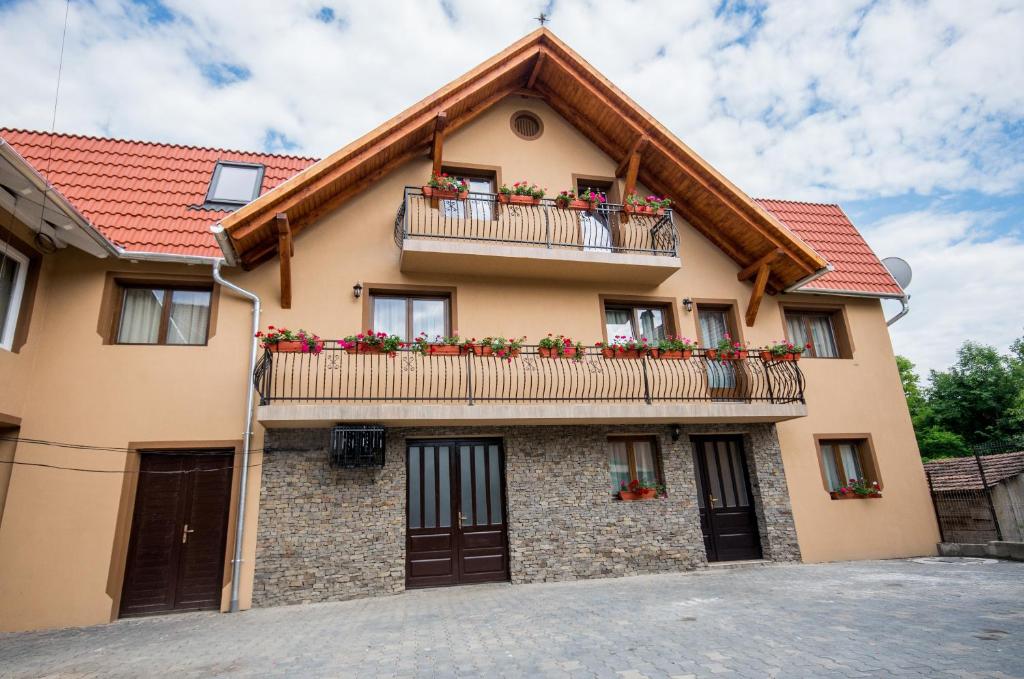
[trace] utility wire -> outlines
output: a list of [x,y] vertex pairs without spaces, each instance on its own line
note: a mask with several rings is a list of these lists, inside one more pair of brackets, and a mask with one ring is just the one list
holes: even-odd
[[[13,436],[0,436],[0,441],[7,441],[27,444],[87,451],[126,453],[141,452],[172,455],[181,454],[171,449],[156,449],[152,450],[135,448],[104,446],[74,443],[51,441],[46,440]],[[212,455],[220,455],[224,453],[211,451],[207,453],[188,453],[195,456]],[[253,448],[250,452],[262,452],[264,448]]]
[[[235,469],[234,466],[204,469],[176,470],[168,470],[164,471],[156,470],[107,470],[73,467],[51,464],[16,461],[0,461],[0,464],[18,465],[89,473],[116,474],[158,474],[162,475],[181,474],[187,474],[203,472],[216,472]],[[248,468],[252,468],[262,466],[262,462],[248,465]]]

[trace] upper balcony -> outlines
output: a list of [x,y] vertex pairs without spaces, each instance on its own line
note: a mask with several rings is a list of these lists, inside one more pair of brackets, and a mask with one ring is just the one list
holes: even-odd
[[537,347],[527,345],[512,359],[473,355],[422,355],[404,347],[393,355],[353,353],[328,340],[319,354],[264,352],[253,378],[260,397],[258,419],[267,427],[324,426],[342,421],[408,425],[578,424],[597,423],[777,422],[806,415],[803,375],[796,362],[765,361],[755,356],[739,361],[715,360],[699,349],[690,359],[604,358],[598,348],[587,347],[580,359],[540,357]]
[[600,281],[618,280],[657,285],[679,270],[678,235],[670,208],[662,214],[623,214],[623,205],[607,203],[588,211],[558,207],[554,200],[542,199],[536,204],[507,204],[500,201],[498,194],[470,192],[465,200],[441,200],[425,196],[421,188],[407,187],[395,221],[395,240],[401,251],[401,270],[405,272],[424,272]]

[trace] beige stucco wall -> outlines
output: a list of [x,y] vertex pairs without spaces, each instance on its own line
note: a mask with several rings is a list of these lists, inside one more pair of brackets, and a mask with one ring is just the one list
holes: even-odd
[[[12,408],[22,419],[21,436],[120,447],[141,441],[236,441],[241,438],[250,321],[248,304],[221,290],[217,331],[207,347],[138,347],[103,345],[95,327],[107,269],[197,274],[197,268],[102,261],[68,251],[46,258],[29,345],[37,361],[28,368],[13,363],[26,357],[0,356],[0,379],[18,388],[0,390],[0,413]],[[599,294],[672,299],[683,336],[696,336],[695,315],[680,310],[683,297],[734,300],[743,312],[751,286],[736,280],[737,265],[679,218],[682,269],[656,287],[631,282],[628,272],[614,273],[607,281],[580,283],[461,275],[457,273],[402,274],[392,228],[404,185],[420,186],[430,172],[425,158],[404,166],[296,237],[293,265],[293,307],[280,309],[276,259],[250,272],[230,271],[232,280],[259,293],[264,301],[263,323],[307,328],[325,337],[340,337],[360,329],[365,299],[353,299],[353,283],[457,287],[456,329],[464,336],[525,335],[535,341],[549,332],[566,333],[589,344],[602,338]],[[778,426],[800,543],[806,560],[889,557],[931,553],[938,537],[879,302],[835,298],[846,307],[856,349],[852,360],[805,360],[809,416]],[[122,474],[97,475],[19,466],[14,468],[0,531],[0,630],[104,623],[115,615],[134,486]],[[607,157],[537,99],[513,97],[448,138],[443,154],[447,163],[500,166],[503,181],[533,180],[547,187],[551,195],[571,185],[572,174],[611,176],[618,161]],[[874,502],[833,502],[822,487],[813,438],[814,434],[871,433],[887,497]],[[16,459],[124,470],[134,462],[126,453],[86,452],[19,445]],[[779,298],[767,297],[754,328],[742,328],[746,340],[759,345],[784,335]],[[545,133],[536,141],[522,141],[507,127],[510,114],[523,108],[535,110],[544,119]],[[247,533],[242,605],[249,604],[255,531]],[[256,527],[259,454],[255,455],[250,480],[249,526]],[[258,426],[254,446],[260,448],[263,432]]]

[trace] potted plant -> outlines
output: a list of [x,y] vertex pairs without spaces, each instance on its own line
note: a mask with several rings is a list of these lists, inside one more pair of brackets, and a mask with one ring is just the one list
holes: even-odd
[[464,180],[448,176],[445,172],[441,174],[432,174],[428,184],[422,187],[423,195],[429,198],[451,200],[466,200],[469,188],[468,183]]
[[463,346],[461,338],[456,334],[449,336],[436,336],[430,340],[425,332],[421,332],[413,341],[410,346],[413,351],[422,355],[458,355],[463,352]]
[[255,336],[260,342],[262,347],[271,353],[309,353],[318,354],[322,351],[324,343],[317,335],[301,329],[294,332],[284,328],[277,328],[273,325],[269,325],[266,333],[258,331]]
[[627,195],[623,207],[623,211],[629,213],[663,215],[666,208],[671,206],[671,199],[664,197],[660,197],[653,195],[642,197],[638,194],[634,192]]
[[631,337],[621,335],[613,337],[612,341],[606,344],[598,341],[597,345],[601,350],[602,356],[607,359],[635,359],[640,358],[647,354],[652,348],[646,337],[641,337],[640,340],[636,340]]
[[833,499],[877,499],[882,497],[879,483],[876,481],[869,483],[863,478],[857,479],[850,478],[847,485],[834,489],[830,494]]
[[733,361],[744,360],[748,358],[749,352],[745,344],[734,340],[727,331],[718,343],[715,348],[706,350],[707,357],[712,360]]
[[519,355],[522,346],[526,339],[525,337],[509,339],[502,337],[486,337],[479,341],[474,338],[468,341],[464,346],[478,356],[497,356],[504,359],[510,359]]
[[803,352],[810,346],[809,344],[801,346],[787,341],[776,341],[761,350],[760,357],[766,361],[798,361]]
[[541,199],[545,194],[546,190],[535,184],[529,184],[524,181],[520,181],[514,183],[511,187],[505,184],[500,187],[498,195],[499,202],[507,204],[511,203],[535,205],[539,205]]
[[346,336],[341,343],[342,348],[348,353],[377,354],[385,353],[393,357],[398,349],[404,345],[401,338],[396,335],[389,335],[383,332],[374,332],[371,328],[355,335]]
[[656,498],[664,492],[664,488],[659,484],[642,480],[633,480],[628,483],[623,481],[620,486],[619,498],[624,501],[650,500]]
[[687,338],[669,336],[658,341],[656,345],[651,351],[652,357],[656,359],[683,360],[687,360],[692,357],[692,352],[697,346],[696,342]]
[[575,360],[582,360],[583,352],[583,345],[579,342],[575,342],[570,338],[563,335],[554,336],[550,332],[545,338],[541,339],[538,345],[538,353],[541,357],[550,358],[572,358]]
[[588,188],[578,194],[571,190],[561,191],[554,199],[557,207],[564,209],[568,209],[586,211],[593,210],[597,205],[607,203],[607,198],[605,194],[590,188]]

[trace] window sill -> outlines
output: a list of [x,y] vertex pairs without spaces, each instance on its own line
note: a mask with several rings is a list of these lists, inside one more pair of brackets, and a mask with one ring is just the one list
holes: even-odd
[[832,492],[829,497],[833,500],[863,500],[880,499],[883,497],[881,494],[871,495],[843,494]]

